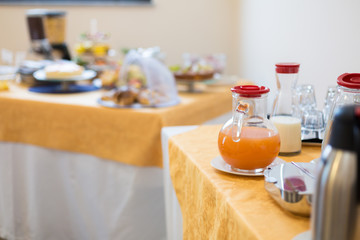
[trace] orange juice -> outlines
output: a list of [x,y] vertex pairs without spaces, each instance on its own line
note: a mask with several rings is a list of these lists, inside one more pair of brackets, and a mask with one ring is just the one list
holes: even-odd
[[271,164],[278,154],[280,149],[280,139],[279,134],[270,129],[255,127],[243,127],[241,130],[240,141],[236,142],[232,141],[231,126],[228,126],[219,133],[218,144],[221,155],[225,162],[233,167],[244,170],[251,170],[263,168]]

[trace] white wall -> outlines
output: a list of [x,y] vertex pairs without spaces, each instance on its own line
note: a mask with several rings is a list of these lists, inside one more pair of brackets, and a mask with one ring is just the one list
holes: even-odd
[[274,67],[275,62],[294,61],[301,63],[300,69],[299,84],[308,83],[314,84],[317,96],[318,107],[322,108],[326,90],[329,85],[336,85],[336,78],[344,72],[360,72],[360,0],[354,0],[267,0],[243,0],[240,8],[241,38],[239,52],[240,60],[239,64],[241,75],[258,83],[269,86],[272,92],[269,98],[273,98],[276,89]]
[[47,6],[0,6],[0,48],[4,47],[13,50],[27,50],[29,46],[29,37],[25,17],[26,9],[33,8],[62,9],[67,11],[67,41],[72,50],[81,33],[89,30],[89,23],[92,18],[97,18],[99,30],[111,34],[110,45],[117,50],[126,47],[144,47],[159,46],[167,55],[167,64],[174,64],[181,63],[181,55],[185,52],[204,54],[213,53],[225,53],[228,57],[228,73],[237,73],[237,53],[238,40],[234,34],[238,28],[237,14],[238,8],[238,0],[154,0],[155,5],[150,7],[132,6],[93,7],[81,6],[59,6],[55,7]]
[[[219,52],[225,52],[229,58],[228,73],[238,74],[242,77],[271,87],[270,102],[276,90],[275,84],[274,67],[275,62],[294,61],[301,63],[299,83],[311,83],[315,85],[318,102],[318,106],[322,107],[327,86],[336,84],[336,77],[345,72],[360,72],[360,0],[194,0],[155,0],[155,6],[151,7],[57,7],[41,6],[45,8],[65,9],[68,14],[67,41],[72,48],[81,33],[88,30],[90,20],[94,18],[98,19],[100,30],[112,33],[110,44],[115,48],[119,49],[123,47],[146,47],[158,45],[167,53],[168,64],[174,64],[180,62],[182,52],[214,53]],[[25,10],[34,6],[11,7],[0,6],[0,46],[16,50],[26,50],[29,46],[29,39],[25,19]]]

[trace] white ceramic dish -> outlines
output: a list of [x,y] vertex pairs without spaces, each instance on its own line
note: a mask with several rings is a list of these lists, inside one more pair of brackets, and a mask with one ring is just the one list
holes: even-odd
[[96,76],[96,72],[92,70],[84,70],[82,74],[78,76],[68,78],[54,79],[50,79],[46,78],[46,74],[44,70],[42,69],[37,71],[33,73],[33,75],[36,80],[43,81],[52,81],[56,82],[71,81],[78,81],[89,80],[95,77]]
[[[248,176],[263,176],[264,174],[264,172],[263,171],[254,173],[252,172],[240,172],[235,170],[228,164],[223,160],[221,156],[218,156],[211,161],[211,166],[220,171],[225,172],[230,174]],[[280,164],[285,163],[285,161],[279,158],[276,158],[268,167],[276,166],[276,165]]]
[[295,236],[292,240],[311,240],[311,232],[310,230],[299,234]]

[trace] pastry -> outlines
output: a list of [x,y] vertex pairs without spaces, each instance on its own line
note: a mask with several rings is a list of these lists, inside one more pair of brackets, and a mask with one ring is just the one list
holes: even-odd
[[136,89],[131,88],[127,87],[122,87],[122,88],[110,91],[104,94],[101,98],[104,101],[112,101],[116,104],[122,106],[128,106],[133,104],[136,103],[138,94],[138,90]]
[[84,70],[84,68],[72,62],[58,62],[60,63],[56,63],[46,66],[44,70],[46,75],[47,80],[48,79],[66,79],[81,76]]
[[209,65],[194,64],[183,68],[179,67],[174,67],[170,68],[172,69],[174,73],[174,77],[178,80],[188,80],[199,81],[203,80],[210,79],[214,76],[214,69]]
[[148,89],[141,89],[137,97],[137,101],[141,104],[146,105],[152,105],[160,103],[161,99],[161,95],[156,91]]
[[135,102],[136,98],[136,96],[133,92],[129,90],[124,90],[126,91],[120,91],[116,92],[114,96],[115,102],[117,104],[121,106],[126,106],[131,105]]
[[119,74],[118,70],[111,70],[109,69],[102,72],[99,77],[101,81],[103,87],[110,87],[115,86],[116,83],[118,79],[119,75]]

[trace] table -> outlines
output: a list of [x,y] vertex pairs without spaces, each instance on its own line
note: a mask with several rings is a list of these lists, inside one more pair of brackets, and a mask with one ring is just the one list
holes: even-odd
[[231,94],[228,87],[209,86],[205,92],[198,94],[180,93],[181,104],[172,107],[157,109],[109,109],[98,105],[96,101],[101,95],[103,91],[63,95],[36,94],[16,86],[11,86],[11,92],[0,92],[0,161],[0,237],[8,239],[160,239],[166,238],[163,189],[161,140],[160,136],[161,128],[165,126],[199,124],[216,117],[231,110]]
[[[210,164],[211,160],[219,155],[217,144],[217,136],[221,126],[200,126],[190,131],[171,137],[169,143],[169,166],[171,179],[180,205],[183,219],[183,239],[261,239],[265,240],[282,239],[291,239],[297,235],[309,229],[309,219],[293,215],[280,207],[265,190],[263,177],[249,177],[226,174],[213,169]],[[301,154],[293,157],[281,157],[286,161],[297,161],[307,162],[320,156],[320,147],[314,146],[303,146]]]
[[31,93],[24,89],[13,87],[11,92],[0,92],[0,141],[25,143],[54,149],[88,154],[108,159],[138,166],[161,166],[162,162],[160,138],[160,129],[165,126],[200,124],[210,119],[214,118],[231,110],[231,96],[230,87],[208,87],[207,91],[199,94],[184,93],[180,95],[181,103],[173,107],[140,109],[113,109],[100,106],[95,101],[102,95],[101,91],[78,94],[60,94],[56,95]]

